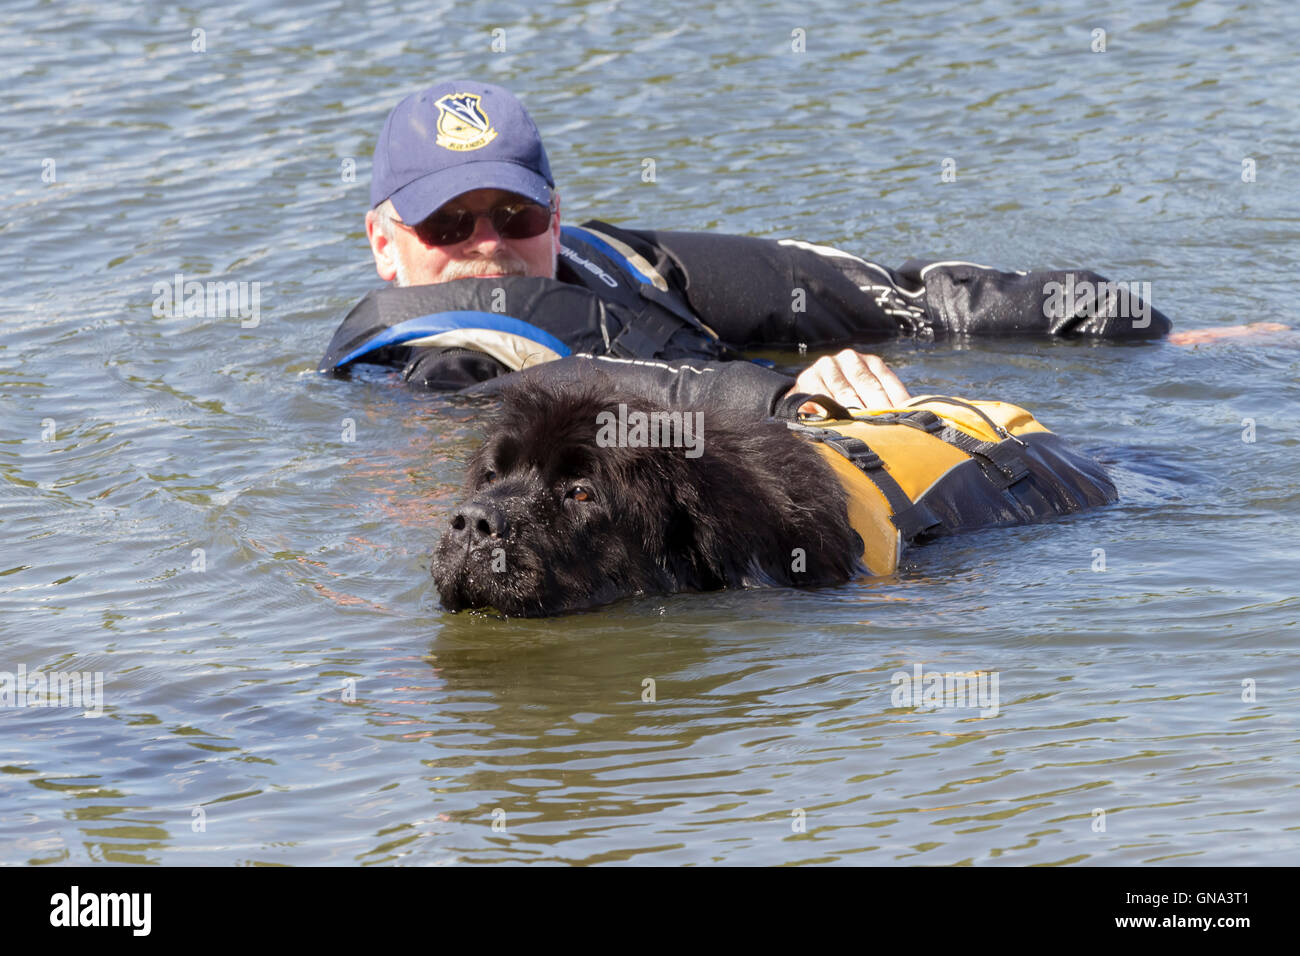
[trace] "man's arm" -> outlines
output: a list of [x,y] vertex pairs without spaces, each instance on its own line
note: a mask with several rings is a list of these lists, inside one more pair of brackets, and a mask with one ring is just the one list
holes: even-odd
[[795,409],[807,396],[790,392],[796,379],[746,361],[720,362],[698,360],[664,361],[637,360],[578,354],[489,380],[461,390],[460,394],[472,396],[493,395],[515,383],[532,381],[549,385],[560,384],[614,386],[668,407],[727,408],[751,414],[757,418],[776,417],[793,418]]
[[971,263],[911,261],[896,271],[831,247],[795,240],[773,240],[695,232],[631,230],[595,223],[601,229],[614,229],[671,281],[677,282],[702,320],[728,342],[739,347],[766,345],[818,345],[872,341],[904,335],[941,336],[956,334],[1081,335],[1108,338],[1157,338],[1169,333],[1170,320],[1140,297],[1129,295],[1130,283],[1110,283],[1089,270],[1004,272]]
[[796,418],[798,412],[845,414],[849,406],[867,409],[897,407],[911,397],[899,379],[877,356],[846,351],[822,358],[795,378],[745,361],[650,361],[578,354],[464,388],[459,394],[475,396],[493,395],[516,382],[533,381],[548,384],[611,384],[667,407],[728,408],[758,417]]
[[914,260],[905,264],[899,272],[904,281],[923,286],[928,310],[945,332],[960,334],[1045,334],[1055,336],[1077,335],[1113,339],[1148,339],[1166,336],[1172,328],[1171,320],[1140,296],[1141,283],[1111,282],[1093,271],[1079,270],[1004,272],[969,262],[928,262]]

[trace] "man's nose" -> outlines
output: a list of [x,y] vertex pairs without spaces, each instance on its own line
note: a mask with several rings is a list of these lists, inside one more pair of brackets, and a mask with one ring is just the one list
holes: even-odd
[[504,538],[508,529],[508,523],[504,512],[494,504],[487,502],[478,502],[472,501],[461,506],[453,516],[451,527],[453,532],[468,539],[471,544],[490,538]]
[[492,223],[490,215],[484,214],[478,214],[475,219],[473,232],[467,241],[471,246],[498,245],[503,244],[503,239],[496,230]]

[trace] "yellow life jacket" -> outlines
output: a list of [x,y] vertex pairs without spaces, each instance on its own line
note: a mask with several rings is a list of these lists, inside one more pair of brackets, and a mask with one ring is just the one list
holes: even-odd
[[921,396],[901,408],[872,411],[850,419],[807,419],[789,426],[814,444],[847,493],[849,521],[864,543],[862,561],[873,575],[895,572],[904,546],[914,538],[968,528],[1021,521],[1116,500],[1115,490],[1098,463],[1067,446],[1023,408],[1003,402],[970,400],[939,396]]

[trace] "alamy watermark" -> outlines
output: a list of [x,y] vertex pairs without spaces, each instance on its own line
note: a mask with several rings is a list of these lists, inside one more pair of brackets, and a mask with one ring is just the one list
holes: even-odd
[[597,413],[596,445],[601,448],[622,447],[685,448],[685,458],[699,458],[703,450],[703,411],[653,411],[648,413],[637,410],[629,411],[625,403],[619,403],[617,414],[608,410]]
[[1150,281],[1138,282],[1076,280],[1075,273],[1067,273],[1064,283],[1054,280],[1043,284],[1043,313],[1049,320],[1077,316],[1091,317],[1100,316],[1134,319],[1133,328],[1138,329],[1148,328],[1151,320],[1151,285]]
[[186,279],[182,273],[176,273],[171,282],[159,281],[154,283],[152,289],[154,297],[152,312],[155,317],[216,318],[241,318],[241,328],[256,328],[260,323],[261,286],[270,284],[257,281],[227,281]]
[[74,884],[67,893],[56,893],[50,897],[51,910],[49,918],[50,925],[56,927],[129,927],[135,937],[148,936],[151,931],[152,894],[147,892],[106,893],[81,892],[79,886]]
[[920,663],[914,665],[911,675],[906,671],[894,672],[889,681],[895,685],[891,695],[892,707],[923,709],[954,708],[980,708],[981,717],[995,717],[1000,712],[999,674],[995,672],[981,672],[958,674],[923,671]]
[[28,672],[26,665],[19,663],[16,672],[0,671],[0,708],[51,707],[83,708],[85,717],[98,717],[103,715],[103,672]]

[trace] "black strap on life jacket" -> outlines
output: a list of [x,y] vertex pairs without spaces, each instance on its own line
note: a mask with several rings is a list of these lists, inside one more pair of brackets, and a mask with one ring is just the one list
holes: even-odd
[[676,332],[682,327],[682,323],[671,316],[643,309],[631,320],[627,322],[619,333],[609,343],[608,354],[621,358],[642,359],[655,357],[661,352]]
[[909,541],[941,524],[941,520],[923,503],[911,501],[897,481],[888,471],[882,459],[861,439],[844,435],[832,429],[814,427],[794,422],[786,422],[788,427],[811,440],[822,442],[847,459],[865,475],[883,494],[891,509],[890,519],[905,539]]
[[991,419],[979,408],[961,400],[944,397],[919,399],[919,403],[941,402],[966,408],[978,414],[1003,440],[996,442],[980,440],[947,423],[932,411],[921,409],[911,412],[872,416],[858,420],[871,424],[901,424],[922,430],[957,448],[975,459],[998,488],[1006,488],[1028,475],[1030,470],[1022,451],[1027,445]]
[[[609,341],[607,354],[620,358],[643,359],[667,356],[666,348],[675,335],[685,328],[693,329],[698,336],[704,351],[721,353],[723,349],[718,339],[684,304],[677,295],[658,289],[620,252],[606,243],[601,231],[612,234],[622,242],[629,237],[616,235],[621,231],[606,224],[593,221],[576,228],[565,228],[563,240],[567,247],[581,249],[580,254],[603,269],[605,274],[620,280],[614,287],[590,284],[594,291],[619,303],[627,311],[617,315],[624,327]],[[586,272],[575,268],[575,274],[586,282],[590,278]]]

